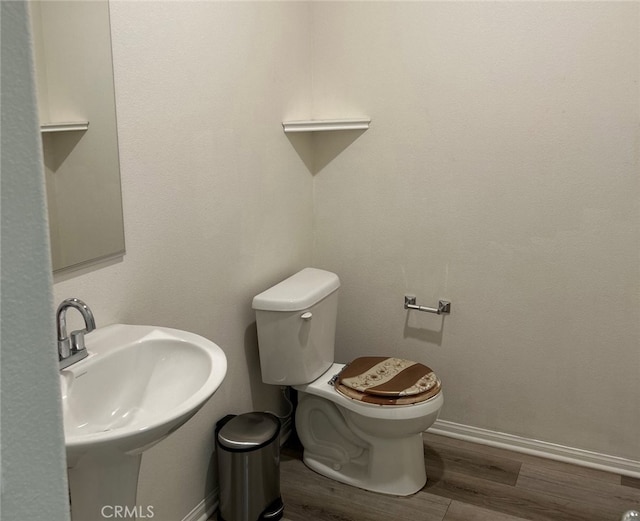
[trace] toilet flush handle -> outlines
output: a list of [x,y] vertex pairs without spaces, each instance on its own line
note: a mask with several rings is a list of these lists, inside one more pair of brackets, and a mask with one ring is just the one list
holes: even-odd
[[301,318],[306,321],[310,320],[312,317],[312,313],[308,311],[301,315]]

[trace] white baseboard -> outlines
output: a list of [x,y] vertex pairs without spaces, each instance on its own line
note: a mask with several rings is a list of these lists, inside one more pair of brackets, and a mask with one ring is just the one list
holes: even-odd
[[431,433],[471,442],[560,461],[582,466],[615,473],[640,479],[640,461],[632,460],[537,440],[441,420],[437,420],[429,430]]
[[213,491],[208,494],[195,508],[184,517],[182,521],[207,521],[218,508],[219,496],[219,491],[217,486]]

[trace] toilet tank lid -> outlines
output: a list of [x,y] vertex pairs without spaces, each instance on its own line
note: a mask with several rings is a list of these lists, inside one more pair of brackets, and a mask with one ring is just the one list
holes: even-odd
[[337,275],[328,271],[314,268],[306,268],[254,297],[252,307],[256,310],[279,311],[298,311],[307,309],[335,291],[341,286]]

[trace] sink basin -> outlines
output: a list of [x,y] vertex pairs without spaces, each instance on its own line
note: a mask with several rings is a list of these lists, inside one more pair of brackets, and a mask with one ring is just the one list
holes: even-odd
[[194,415],[221,384],[226,372],[226,358],[222,350],[214,343],[200,336],[179,330],[157,327],[116,324],[96,330],[86,336],[86,345],[90,356],[60,372],[65,436],[68,460],[72,462],[88,449],[112,446],[126,453],[140,452],[164,438]]
[[[113,489],[134,487],[126,493],[103,499],[101,504],[122,504],[134,502],[141,453],[156,444],[181,426],[199,410],[214,393],[225,377],[227,364],[224,352],[214,343],[194,333],[160,327],[117,324],[94,330],[85,336],[88,357],[60,371],[65,438],[73,505],[72,518],[80,520],[74,496],[74,487],[84,489],[78,495],[85,498],[95,492],[86,490],[88,476],[95,482],[101,468],[109,469],[102,481],[101,494],[105,488],[105,480],[113,482]],[[98,518],[95,512],[82,514],[85,519]]]

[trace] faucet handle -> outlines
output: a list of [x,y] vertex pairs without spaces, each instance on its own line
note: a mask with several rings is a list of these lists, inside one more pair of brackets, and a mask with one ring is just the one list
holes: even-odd
[[59,360],[65,359],[69,357],[71,353],[71,343],[69,337],[58,340],[58,348]]
[[70,335],[71,353],[75,353],[82,350],[86,349],[84,337],[84,334],[88,332],[86,328],[82,330],[79,330],[71,332]]

